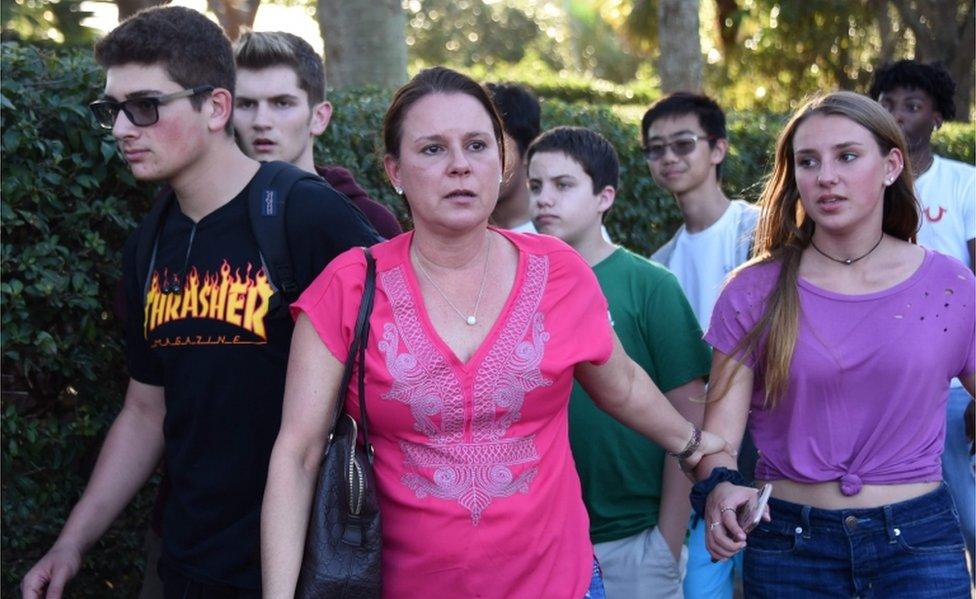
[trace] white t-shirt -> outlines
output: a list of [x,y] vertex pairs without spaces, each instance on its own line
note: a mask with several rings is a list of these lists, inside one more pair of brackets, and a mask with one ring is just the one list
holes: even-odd
[[744,212],[758,210],[753,206],[741,200],[733,201],[720,218],[705,230],[690,234],[683,226],[674,239],[674,249],[666,266],[674,273],[686,295],[703,331],[708,328],[713,308],[728,275],[738,264],[743,252],[741,245],[751,243],[749,238],[742,239],[740,223]]
[[955,258],[972,268],[967,245],[968,240],[976,238],[976,168],[968,164],[934,155],[931,167],[916,180],[915,187],[922,211],[918,236],[918,244]]
[[525,233],[537,233],[537,230],[532,221],[529,220],[521,224],[510,229],[510,230],[514,232]]
[[[539,233],[531,220],[530,220],[522,224],[512,228],[511,231],[521,233]],[[601,226],[602,237],[609,243],[612,243],[608,232],[605,226]]]
[[[976,167],[965,163],[933,155],[933,164],[915,181],[916,193],[921,208],[920,225],[917,240],[920,245],[953,257],[972,268],[967,241],[976,238]],[[951,387],[961,387],[960,379],[954,379]]]

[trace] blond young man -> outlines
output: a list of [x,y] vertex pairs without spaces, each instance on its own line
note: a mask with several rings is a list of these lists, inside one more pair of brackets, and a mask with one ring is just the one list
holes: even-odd
[[372,199],[356,182],[351,172],[340,166],[316,165],[314,161],[314,142],[328,127],[332,114],[332,105],[326,98],[326,83],[323,61],[308,43],[295,35],[284,32],[245,32],[234,45],[237,72],[235,104],[233,121],[239,145],[248,156],[258,161],[282,160],[320,175],[335,189],[349,198],[364,214],[383,237],[391,238],[402,232],[401,226],[389,209]]

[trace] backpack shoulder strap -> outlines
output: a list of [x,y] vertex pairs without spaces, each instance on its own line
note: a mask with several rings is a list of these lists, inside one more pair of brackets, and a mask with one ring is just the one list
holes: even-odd
[[285,306],[297,299],[299,290],[294,271],[288,246],[285,219],[287,199],[291,189],[296,182],[303,179],[321,180],[318,176],[283,161],[275,161],[262,164],[250,185],[248,207],[251,227],[256,240],[263,265],[272,286],[281,292]]
[[139,226],[136,241],[136,257],[135,264],[138,281],[143,282],[143,294],[139,301],[144,302],[150,283],[150,279],[156,256],[157,243],[161,227],[169,208],[175,200],[175,193],[167,187],[158,194],[149,211]]

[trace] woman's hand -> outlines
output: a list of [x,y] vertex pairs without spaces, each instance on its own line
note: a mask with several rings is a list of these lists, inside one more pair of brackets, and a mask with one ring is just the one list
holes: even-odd
[[[756,501],[759,492],[756,488],[734,485],[726,481],[717,485],[707,498],[705,516],[707,525],[706,534],[706,548],[715,560],[729,559],[746,546],[746,532],[738,525],[737,514],[740,508]],[[764,509],[763,520],[770,521],[768,505]]]
[[702,430],[700,443],[695,452],[687,458],[679,460],[679,465],[681,469],[692,482],[697,482],[692,471],[705,456],[723,452],[727,453],[733,459],[737,458],[737,453],[733,446],[722,437],[704,430]]

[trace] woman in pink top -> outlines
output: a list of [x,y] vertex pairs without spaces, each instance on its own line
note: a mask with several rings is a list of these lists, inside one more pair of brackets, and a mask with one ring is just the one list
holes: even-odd
[[[502,125],[484,89],[467,77],[442,67],[423,71],[397,92],[384,120],[385,168],[392,183],[409,204],[416,229],[372,248],[377,265],[377,291],[366,358],[366,397],[383,526],[383,594],[387,597],[584,597],[594,572],[587,518],[568,443],[567,404],[574,375],[609,413],[677,454],[687,448],[688,464],[727,446],[721,438],[698,430],[679,415],[642,371],[623,352],[610,326],[606,302],[589,267],[570,247],[552,237],[509,233],[488,226],[503,171]],[[267,597],[291,597],[298,576],[315,477],[363,288],[366,264],[361,251],[349,251],[330,264],[293,307],[297,319],[285,395],[282,427],[272,455],[262,518],[264,591]],[[351,384],[345,410],[359,414],[356,386]]]
[[778,139],[774,172],[761,198],[762,213],[757,233],[757,256],[735,273],[718,300],[706,338],[715,349],[705,424],[726,438],[740,439],[747,422],[760,455],[755,477],[774,486],[766,519],[748,534],[737,522],[737,511],[755,500],[756,491],[734,471],[735,462],[723,455],[708,456],[698,465],[693,501],[709,523],[706,545],[715,559],[727,559],[745,547],[744,582],[747,597],[957,597],[970,596],[959,517],[941,480],[940,456],[945,436],[944,412],[950,380],[958,375],[973,394],[976,284],[970,270],[956,260],[914,245],[919,216],[903,137],[889,113],[867,97],[840,91],[813,100],[798,111]]

